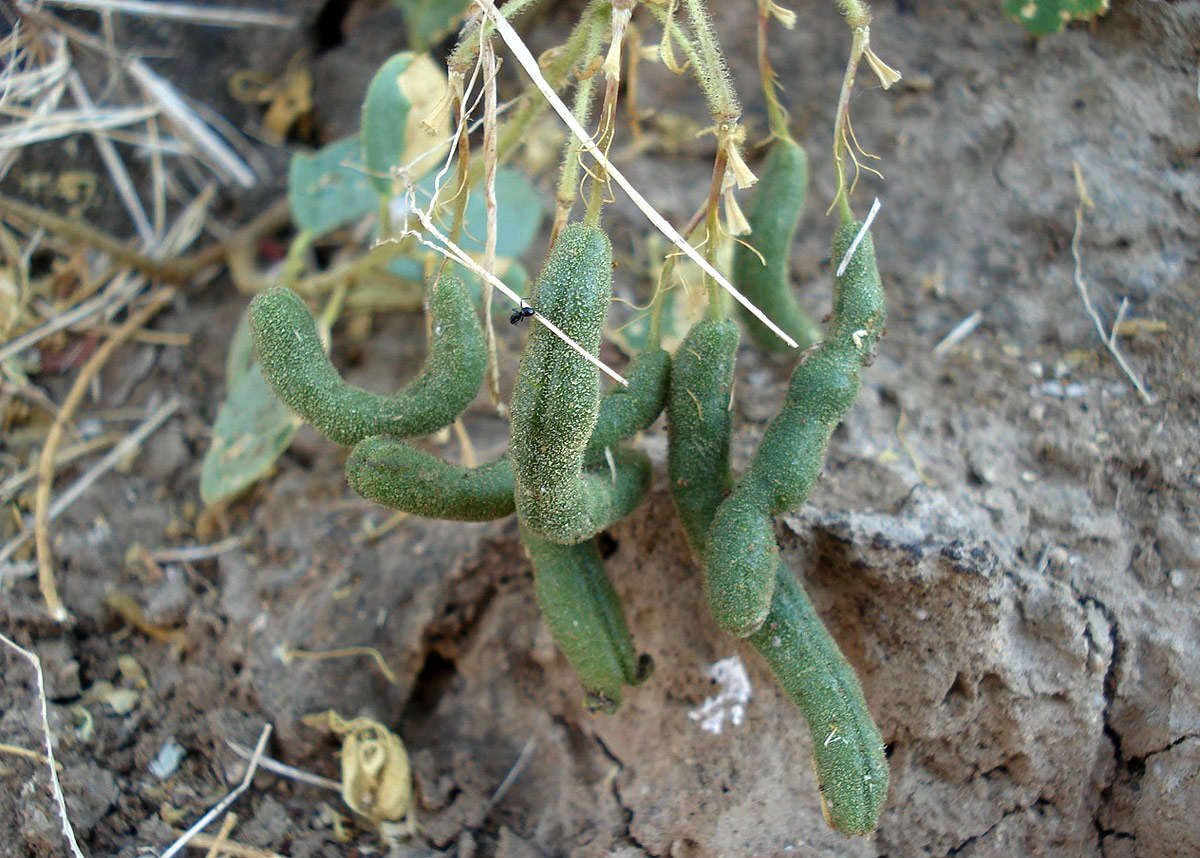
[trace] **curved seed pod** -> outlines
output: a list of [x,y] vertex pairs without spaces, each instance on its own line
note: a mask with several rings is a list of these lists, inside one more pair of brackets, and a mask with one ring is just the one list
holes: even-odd
[[617,387],[602,396],[597,421],[585,451],[584,461],[587,466],[593,466],[604,460],[604,450],[614,448],[620,440],[627,438],[651,425],[662,411],[666,401],[671,366],[670,355],[662,348],[647,348],[634,359],[626,373],[629,384],[627,388]]
[[549,542],[523,526],[522,536],[533,565],[537,600],[554,638],[584,686],[589,710],[613,713],[621,702],[623,686],[640,684],[652,673],[653,663],[648,655],[637,656],[620,603],[612,587],[593,539],[567,546]]
[[[698,322],[675,355],[668,411],[672,493],[692,546],[707,564],[725,564],[728,581],[761,581],[764,568],[772,575],[763,620],[748,637],[809,724],[822,807],[828,823],[848,836],[874,831],[887,794],[888,770],[882,742],[855,675],[817,615],[801,586],[778,558],[770,515],[805,499],[819,470],[830,431],[849,407],[858,388],[858,368],[868,360],[884,324],[883,296],[868,236],[838,283],[831,329],[833,344],[822,344],[794,374],[783,412],[772,424],[745,478],[723,503],[715,487],[728,485],[729,419],[724,409],[710,417],[701,406],[728,403],[737,330],[719,337],[720,323]],[[847,224],[834,236],[835,265],[857,233],[858,224]],[[849,373],[844,372],[851,349],[855,361]],[[761,603],[761,590],[745,600]]]
[[692,550],[697,558],[703,558],[710,525],[717,508],[732,485],[729,457],[730,419],[730,401],[739,335],[737,326],[731,319],[696,321],[678,348],[672,366],[668,404],[668,470],[671,493]]
[[[347,478],[352,488],[363,497],[379,504],[425,517],[462,521],[485,521],[503,517],[515,511],[512,460],[507,456],[474,468],[456,465],[424,452],[401,440],[377,436],[362,440],[353,450],[346,464]],[[582,514],[598,532],[613,525],[630,513],[642,499],[649,487],[651,472],[649,460],[640,453],[620,449],[613,452],[613,470],[588,471],[580,475]]]
[[813,741],[813,754],[823,813],[829,824],[846,835],[863,835],[875,830],[887,794],[889,775],[882,739],[866,705],[857,677],[816,613],[803,589],[789,570],[779,563],[776,567],[777,582],[767,617],[760,630],[748,639],[768,663],[777,680],[807,721]]
[[[514,480],[509,456],[472,468],[457,465],[427,453],[402,440],[375,435],[356,444],[346,463],[347,481],[360,496],[382,505],[425,517],[462,521],[486,521],[504,517],[514,512]],[[665,351],[643,353],[629,372],[630,388],[614,390],[602,398],[598,425],[588,449],[596,448],[596,464],[604,464],[604,449],[613,449],[619,441],[648,426],[661,410],[670,363]],[[625,453],[616,450],[613,461],[626,463],[624,479],[631,488],[644,483],[649,474]],[[631,460],[634,468],[632,477],[628,469]],[[601,426],[605,434],[600,442]]]
[[[741,291],[773,321],[796,340],[800,348],[806,348],[821,339],[821,328],[799,306],[792,291],[788,261],[807,193],[808,177],[807,160],[803,148],[794,140],[785,136],[774,143],[761,172],[756,194],[747,207],[747,217],[752,229],[749,240],[761,256],[739,243],[735,244],[731,278]],[[753,341],[764,350],[780,352],[790,350],[785,343],[743,307],[739,306],[739,313]]]
[[456,465],[422,451],[408,443],[397,439],[377,436],[365,439],[355,446],[346,463],[346,472],[349,484],[362,497],[385,506],[425,517],[459,521],[486,521],[505,517],[514,511],[512,466],[507,457],[472,468]]
[[[586,448],[597,422],[600,404],[599,371],[549,330],[541,325],[530,331],[513,392],[510,451],[514,469],[516,509],[524,527],[555,543],[570,544],[582,541],[627,514],[639,498],[649,475],[646,464],[637,465],[645,471],[636,481],[582,473]],[[598,228],[577,223],[567,226],[554,244],[530,302],[589,353],[598,354],[601,332],[611,296],[611,247],[605,234]]]
[[[835,279],[834,310],[827,339],[808,353],[794,372],[782,411],[768,426],[761,443],[741,482],[718,509],[711,528],[705,564],[705,590],[715,622],[728,632],[744,637],[757,630],[767,615],[775,585],[775,569],[780,561],[769,517],[805,504],[820,472],[830,434],[849,409],[858,393],[861,368],[871,360],[885,322],[885,302],[870,235],[865,235],[842,276]],[[844,223],[834,235],[832,258],[837,266],[858,233],[859,223]]]
[[475,396],[483,377],[486,358],[483,335],[466,287],[457,277],[443,276],[433,285],[428,303],[432,327],[427,356],[420,372],[405,388],[392,396],[369,393],[344,381],[323,350],[311,315],[301,299],[290,290],[278,286],[257,296],[251,304],[251,318],[260,361],[269,383],[283,401],[330,440],[348,447],[369,436],[411,437],[429,434],[453,422]]

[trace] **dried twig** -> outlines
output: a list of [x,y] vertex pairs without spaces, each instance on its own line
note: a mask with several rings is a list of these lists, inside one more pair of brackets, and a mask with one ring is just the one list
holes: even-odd
[[216,835],[213,839],[206,853],[205,858],[219,858],[225,853],[224,846],[226,845],[228,837],[237,823],[237,815],[231,812],[226,814]]
[[1082,300],[1085,310],[1093,322],[1101,341],[1113,357],[1120,368],[1133,384],[1145,404],[1152,405],[1156,402],[1155,398],[1129,363],[1117,344],[1117,324],[1113,326],[1111,335],[1106,333],[1102,319],[1091,301],[1082,270],[1082,260],[1079,246],[1085,209],[1094,205],[1087,191],[1078,162],[1073,164],[1078,200],[1075,210],[1075,224],[1070,247],[1074,264],[1073,280]]
[[67,422],[83,399],[93,379],[118,347],[170,302],[174,295],[174,289],[166,288],[153,295],[148,303],[130,317],[119,330],[96,350],[80,370],[47,435],[39,461],[39,478],[35,501],[34,529],[39,571],[39,584],[48,612],[55,621],[66,621],[69,615],[58,594],[54,578],[49,532],[48,512],[55,467],[55,456]]
[[[238,858],[286,858],[278,853],[268,850],[250,846],[226,839],[221,845],[224,854]],[[196,834],[186,845],[192,848],[201,849],[209,848],[217,839],[209,835]]]
[[[226,241],[217,241],[188,256],[158,259],[135,250],[122,241],[87,224],[54,214],[40,208],[0,194],[0,216],[6,215],[46,229],[66,239],[87,244],[107,254],[123,265],[134,268],[144,275],[179,285],[186,285],[201,272],[227,258],[236,247],[245,247],[286,223],[289,216],[287,200],[281,200],[240,229]],[[0,357],[9,355],[11,344],[0,350]]]
[[[293,767],[266,756],[260,756],[258,766],[286,778],[340,793],[342,788],[340,782]],[[249,760],[253,755],[253,751],[231,740],[226,740],[226,745],[236,754],[244,759]]]
[[[132,180],[113,144],[105,137],[94,129],[91,134],[116,188],[145,246],[152,248],[156,241],[156,236],[134,187]],[[68,74],[68,83],[72,96],[81,108],[94,110],[95,106],[82,80],[74,70]],[[146,118],[153,123],[153,116]]]
[[48,709],[43,670],[38,656],[20,646],[0,632],[0,641],[14,650],[28,661],[35,671],[35,675],[42,727],[44,735],[46,756],[53,792],[59,813],[61,827],[74,858],[85,858],[79,846],[69,819],[65,799],[56,769],[51,731],[48,718]]
[[608,174],[625,192],[647,219],[707,274],[766,326],[791,347],[796,348],[798,344],[739,291],[693,247],[669,223],[607,158],[589,134],[577,121],[543,76],[535,58],[510,24],[499,14],[492,0],[475,0],[481,5],[512,53],[524,70],[581,144],[606,170]]
[[939,356],[944,355],[968,337],[979,325],[984,317],[982,311],[976,310],[961,321],[934,347],[933,354]]
[[259,762],[271,733],[271,726],[268,722],[263,728],[242,780],[229,794],[206,813],[158,857],[161,858],[171,858],[178,853],[191,841],[196,840],[200,832],[227,809],[250,785],[259,766]]
[[337,658],[366,656],[372,660],[388,682],[394,685],[398,683],[398,678],[379,651],[373,647],[355,646],[323,651],[310,651],[293,648],[287,642],[279,645],[276,651],[281,662],[288,664],[292,659],[321,660]]
[[36,762],[52,764],[61,772],[62,766],[44,754],[33,750],[7,743],[0,743],[0,753],[24,758]]
[[247,539],[247,535],[235,535],[215,543],[208,545],[147,550],[146,555],[157,563],[187,563],[211,558],[235,549],[243,545]]
[[[498,160],[497,139],[497,63],[492,40],[489,36],[481,41],[480,56],[484,80],[484,127],[483,154],[485,167],[484,188],[486,215],[486,230],[483,268],[495,275],[497,234],[497,202],[495,188]],[[486,376],[489,395],[494,406],[502,413],[504,409],[501,397],[498,361],[492,307],[493,289],[489,281],[484,281],[483,305],[485,324],[485,341],[487,356]]]
[[[54,501],[48,512],[48,521],[53,522],[101,476],[112,468],[138,446],[181,406],[181,401],[176,397],[172,397],[158,409],[132,432],[124,438]],[[4,563],[32,537],[34,531],[28,528],[0,549],[0,564]],[[4,575],[10,574],[5,570]]]
[[248,10],[227,6],[200,5],[159,0],[42,0],[48,4],[78,9],[121,12],[144,17],[156,17],[188,23],[219,27],[260,26],[287,29],[295,28],[298,24],[297,17],[261,11]]
[[[60,467],[88,454],[112,445],[122,437],[120,433],[110,433],[82,441],[60,451],[56,458],[56,467]],[[37,466],[33,465],[10,476],[0,484],[0,503],[7,503],[21,487],[37,477]]]
[[247,164],[222,140],[196,114],[186,103],[172,84],[152,70],[141,59],[128,62],[127,70],[131,77],[141,86],[148,96],[154,99],[176,126],[180,133],[184,134],[222,170],[244,188],[254,187],[258,178]]
[[93,133],[106,129],[141,123],[158,112],[158,108],[151,106],[138,106],[101,109],[63,109],[39,117],[29,116],[24,123],[0,132],[0,148],[11,149],[85,132]]
[[519,754],[517,759],[495,791],[489,800],[487,805],[489,809],[493,807],[500,801],[515,782],[528,763],[536,746],[536,733],[528,739]]

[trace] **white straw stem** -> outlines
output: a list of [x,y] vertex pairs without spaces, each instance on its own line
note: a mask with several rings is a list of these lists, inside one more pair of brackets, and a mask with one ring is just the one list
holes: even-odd
[[707,274],[776,335],[794,349],[799,345],[743,295],[663,218],[605,155],[541,74],[536,60],[512,27],[498,12],[492,0],[475,0],[492,22],[518,62],[581,144],[606,170],[608,174],[624,191],[650,222]]
[[[455,261],[472,271],[521,307],[529,306],[501,280],[478,263],[439,230],[427,213],[414,205],[412,210],[426,231],[433,235],[442,246],[433,248],[448,256],[453,257]],[[624,387],[628,387],[628,381],[585,349],[535,309],[533,318],[542,324],[588,361]],[[418,239],[428,246],[418,235]]]
[[857,234],[841,260],[835,273],[838,278],[842,276],[859,245],[869,230],[881,206],[880,200],[876,197]]

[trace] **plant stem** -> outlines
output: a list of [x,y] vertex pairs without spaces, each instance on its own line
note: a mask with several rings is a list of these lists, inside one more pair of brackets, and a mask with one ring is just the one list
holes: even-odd
[[779,99],[777,80],[768,55],[768,24],[771,17],[767,0],[759,0],[757,39],[758,62],[762,87],[767,107],[770,135],[774,139],[788,139],[790,135],[788,127],[787,114]]
[[[717,150],[713,167],[713,171],[705,217],[706,231],[705,258],[710,264],[714,264],[719,238],[719,203],[727,166],[726,151],[723,146]],[[706,274],[704,280],[708,297],[707,318],[718,320],[725,317],[724,292],[712,277]]]

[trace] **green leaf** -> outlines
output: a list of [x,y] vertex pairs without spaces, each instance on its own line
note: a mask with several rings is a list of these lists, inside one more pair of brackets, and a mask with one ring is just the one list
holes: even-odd
[[[497,201],[497,242],[496,253],[498,257],[519,258],[537,235],[543,216],[541,199],[525,175],[515,170],[501,168],[497,172],[495,190]],[[472,188],[466,211],[463,238],[459,245],[470,254],[483,254],[486,231],[486,203],[482,186]]]
[[253,335],[248,311],[242,313],[229,346],[226,359],[225,370],[226,386],[231,388],[243,377],[249,373],[255,363]]
[[[544,216],[542,200],[528,178],[520,171],[502,167],[497,171],[495,189],[497,204],[497,239],[496,254],[498,258],[519,258],[528,248],[537,234]],[[486,235],[486,201],[481,183],[470,188],[460,246],[470,255],[483,255]],[[434,195],[436,174],[430,173],[417,183],[417,200],[428,200]],[[453,175],[444,178],[443,182],[454,183]]]
[[445,72],[428,55],[403,52],[393,56],[382,65],[370,83],[363,105],[361,131],[364,160],[370,182],[381,195],[391,196],[393,188],[392,170],[396,167],[409,168],[415,176],[423,175],[435,166],[450,134],[450,111],[438,109],[445,104],[448,85]]
[[289,446],[301,423],[278,399],[268,384],[253,353],[253,343],[247,313],[244,313],[229,348],[226,364],[228,393],[219,410],[210,447],[202,464],[200,489],[203,502],[210,506],[235,496],[267,474],[277,459]]
[[1005,13],[1023,25],[1032,34],[1042,36],[1059,32],[1072,20],[1088,19],[1107,12],[1109,7],[1109,0],[1005,0],[1004,7]]
[[409,46],[414,50],[426,50],[434,42],[438,41],[453,29],[467,4],[468,0],[393,0],[394,4],[402,10],[407,28]]
[[413,62],[415,55],[410,52],[403,52],[392,57],[377,71],[370,84],[363,105],[361,130],[364,161],[369,174],[369,180],[380,194],[390,194],[393,182],[390,176],[391,169],[403,163],[408,115],[412,105],[401,84],[401,77]]
[[321,235],[354,221],[376,208],[378,198],[368,181],[363,168],[354,166],[361,163],[361,144],[357,135],[326,146],[311,155],[296,154],[291,158],[288,174],[288,198],[293,221],[299,229]]

